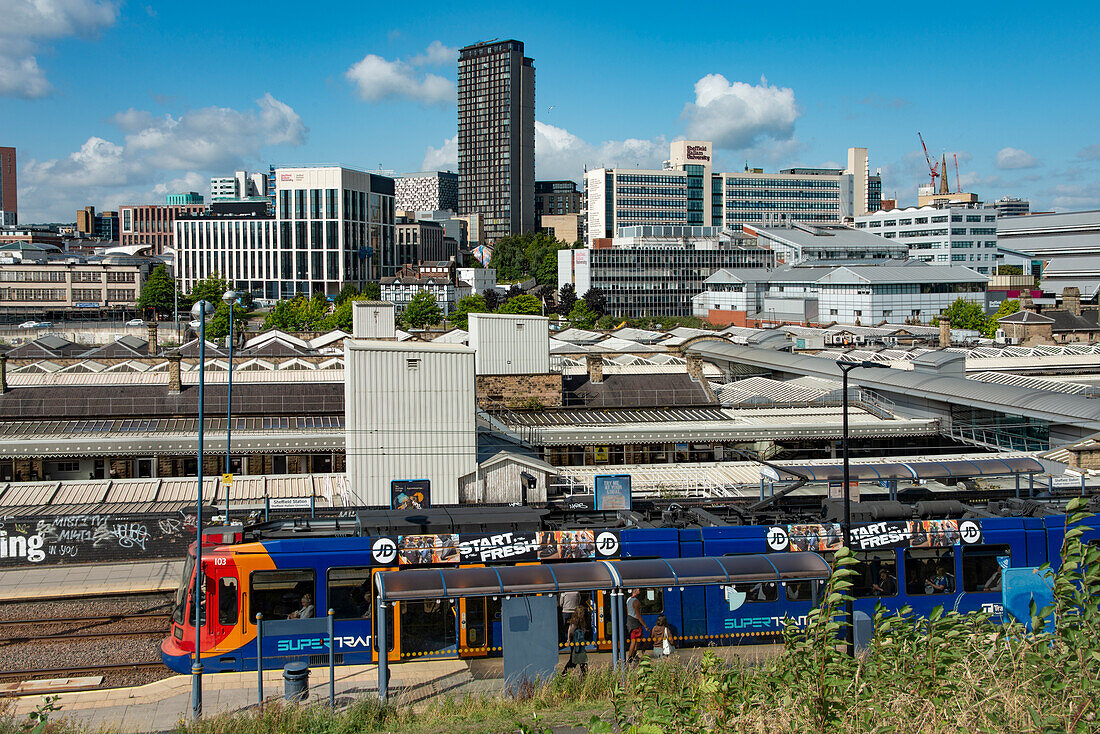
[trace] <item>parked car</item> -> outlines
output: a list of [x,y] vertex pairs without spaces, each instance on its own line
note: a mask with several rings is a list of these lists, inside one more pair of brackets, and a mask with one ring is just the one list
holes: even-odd
[[145,324],[144,320],[138,318],[129,320],[126,324],[128,326],[141,326]]
[[27,329],[36,328],[52,328],[53,324],[50,322],[45,322],[27,321],[20,324],[19,328]]

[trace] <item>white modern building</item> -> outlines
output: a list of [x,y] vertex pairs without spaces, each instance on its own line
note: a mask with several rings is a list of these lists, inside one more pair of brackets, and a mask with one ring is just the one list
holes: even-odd
[[855,228],[907,245],[910,258],[930,263],[963,265],[984,274],[992,274],[997,263],[998,230],[996,209],[977,204],[973,206],[915,207],[876,212],[855,219]]
[[456,272],[459,280],[468,284],[473,294],[482,294],[487,291],[496,289],[496,270],[492,268],[474,268],[458,268]]
[[336,295],[345,284],[361,285],[377,278],[379,269],[395,269],[393,183],[391,178],[338,167],[276,169],[277,208],[273,219],[267,212],[266,202],[217,202],[206,212],[178,214],[174,226],[177,266],[185,293],[198,281],[216,273],[257,297],[269,299],[291,298],[297,295]]
[[558,250],[558,289],[569,283],[581,297],[591,289],[598,288],[605,294],[608,314],[627,317],[691,315],[691,298],[703,290],[706,278],[719,269],[765,267],[776,264],[773,251],[758,246],[752,238],[721,231],[715,227],[657,226],[636,226],[621,229],[621,236],[598,248]]
[[233,177],[212,177],[210,181],[211,191],[211,202],[228,201],[236,201],[261,198],[266,198],[269,190],[268,174],[258,173],[252,173],[237,170]]
[[585,213],[586,244],[594,240],[615,237],[620,227],[638,225],[671,225],[710,226],[737,229],[749,223],[836,223],[878,208],[881,202],[881,177],[869,174],[866,148],[853,148],[848,150],[848,169],[792,168],[769,174],[758,168],[741,172],[715,173],[712,167],[712,143],[708,141],[673,141],[669,160],[661,170],[599,168],[585,173]]
[[868,325],[883,322],[928,321],[940,314],[959,298],[975,302],[985,308],[988,277],[965,267],[932,265],[910,260],[906,264],[846,265],[831,267],[782,267],[771,270],[722,270],[708,278],[705,291],[693,298],[693,315],[721,324],[742,323],[746,321],[861,324]]
[[794,223],[782,226],[743,225],[744,232],[757,238],[758,244],[774,251],[777,264],[795,264],[821,262],[835,263],[892,260],[905,260],[908,256],[908,249],[905,245],[877,235],[842,225],[812,225]]
[[280,277],[297,283],[297,291],[337,293],[345,283],[363,284],[380,276],[393,276],[396,272],[394,186],[392,178],[340,167],[318,167],[314,168],[281,168],[275,170],[276,214],[279,230]]
[[1092,301],[1100,291],[1100,209],[1074,212],[1042,214],[997,219],[998,249],[1005,264],[1019,264],[1025,274],[1042,277],[1043,291],[1059,293],[1066,287],[1078,287],[1083,301]]

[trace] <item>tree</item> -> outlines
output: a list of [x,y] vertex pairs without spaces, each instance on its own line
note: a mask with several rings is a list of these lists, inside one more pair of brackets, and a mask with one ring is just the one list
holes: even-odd
[[285,331],[302,331],[310,328],[307,315],[308,303],[304,297],[299,296],[293,299],[278,301],[265,318],[263,325],[263,329],[279,329]]
[[380,283],[374,282],[368,282],[364,284],[362,291],[362,295],[369,300],[381,300],[381,290]]
[[355,285],[351,283],[348,283],[343,286],[338,294],[334,299],[334,303],[338,306],[349,300],[361,294],[359,288]]
[[542,313],[542,304],[539,298],[535,296],[527,294],[522,294],[510,298],[501,306],[497,309],[497,313],[512,314],[539,315]]
[[442,320],[442,313],[433,295],[425,290],[420,290],[410,301],[403,314],[404,321],[410,328],[419,329],[438,323]]
[[558,313],[564,315],[569,314],[578,300],[574,285],[570,283],[566,283],[560,288],[558,296]]
[[556,282],[557,262],[557,250],[569,247],[544,233],[529,233],[521,235],[510,235],[497,240],[494,244],[489,266],[496,269],[499,280],[506,281],[534,277],[539,284],[548,285]]
[[998,310],[993,316],[989,318],[989,322],[983,332],[985,336],[991,338],[995,336],[996,332],[999,327],[998,323],[1000,319],[1018,312],[1020,308],[1019,300],[1015,299],[1009,299],[1002,302]]
[[[206,326],[206,339],[219,339],[229,334],[229,307],[226,303],[219,301]],[[246,327],[248,319],[248,311],[241,307],[235,306],[233,310],[234,335],[241,334]]]
[[598,288],[592,288],[583,295],[583,299],[590,309],[598,315],[603,316],[606,312],[607,305],[606,300],[606,296],[602,290]]
[[478,294],[474,294],[469,296],[464,297],[458,301],[453,312],[448,316],[448,320],[458,328],[464,330],[468,329],[468,315],[471,313],[488,313],[489,311],[484,297]]
[[190,305],[196,303],[200,300],[206,300],[216,307],[218,304],[223,303],[222,298],[225,293],[229,288],[228,282],[215,273],[195,283],[190,293],[189,298]]
[[988,327],[989,318],[982,307],[975,302],[959,297],[947,308],[939,318],[949,320],[953,328],[974,330],[985,333]]
[[495,311],[502,301],[501,293],[495,289],[488,289],[482,295],[487,309],[491,312]]
[[574,327],[584,329],[591,329],[596,323],[598,316],[588,305],[584,300],[578,300],[569,313],[568,318]]
[[[175,281],[168,273],[166,266],[160,264],[152,272],[142,288],[137,303],[138,308],[144,312],[151,309],[156,313],[165,314],[173,313],[175,307],[176,287]],[[187,302],[185,298],[180,297],[179,301],[184,306]]]
[[1000,265],[997,269],[997,275],[1023,275],[1023,270],[1021,266],[1013,265]]

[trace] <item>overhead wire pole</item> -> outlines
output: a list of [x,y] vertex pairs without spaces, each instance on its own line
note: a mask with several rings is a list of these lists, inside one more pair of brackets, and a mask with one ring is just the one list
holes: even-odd
[[194,648],[192,670],[192,714],[196,721],[202,717],[202,677],[203,669],[201,658],[202,605],[204,585],[202,562],[202,503],[204,420],[205,323],[207,315],[213,313],[213,306],[207,301],[201,300],[192,307],[192,315],[198,320],[199,350],[198,437],[197,456],[196,545],[195,584]]
[[[238,299],[238,295],[234,290],[230,289],[223,294],[222,298],[229,308],[229,328],[227,402],[226,452],[225,467],[225,473],[231,474],[232,470],[230,465],[231,455],[232,407],[233,368],[234,306]],[[232,485],[226,485],[226,504],[225,525],[229,525],[229,520]]]

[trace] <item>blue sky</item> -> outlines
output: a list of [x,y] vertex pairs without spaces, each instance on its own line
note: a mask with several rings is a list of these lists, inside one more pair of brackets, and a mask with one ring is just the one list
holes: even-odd
[[843,164],[847,146],[868,146],[872,170],[882,168],[885,194],[911,204],[927,173],[916,132],[922,131],[934,156],[958,152],[963,187],[991,200],[1004,195],[1029,197],[1035,210],[1100,208],[1100,95],[1095,94],[1100,62],[1094,39],[1098,17],[1092,6],[1060,7],[1054,17],[1024,3],[952,5],[949,13],[891,4],[739,3],[673,5],[643,2],[585,5],[556,3],[436,4],[282,3],[116,3],[91,0],[0,0],[0,143],[19,149],[21,222],[72,221],[79,206],[159,201],[165,192],[194,189],[208,195],[208,176],[275,165],[335,164],[400,172],[455,165],[454,48],[481,40],[510,37],[524,41],[536,65],[537,177],[578,179],[585,165],[653,166],[667,157],[667,141],[683,136],[715,139],[717,169]]

